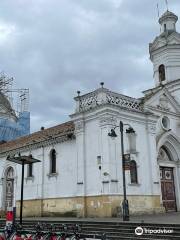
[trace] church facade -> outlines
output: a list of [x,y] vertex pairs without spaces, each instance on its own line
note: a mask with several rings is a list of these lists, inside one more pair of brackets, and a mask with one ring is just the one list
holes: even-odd
[[[149,46],[150,58],[153,64],[155,84],[154,88],[144,91],[144,97],[137,99],[113,92],[103,86],[94,91],[84,95],[79,95],[75,98],[76,108],[74,113],[70,115],[70,121],[48,129],[43,129],[30,135],[0,145],[0,209],[3,211],[9,207],[16,206],[19,212],[21,177],[21,166],[7,160],[8,156],[31,156],[42,161],[25,167],[24,198],[23,212],[25,216],[52,216],[105,217],[118,216],[121,212],[121,208],[123,197],[123,185],[120,129],[116,128],[117,137],[113,138],[109,136],[110,131],[122,121],[124,125],[124,152],[131,155],[125,169],[127,197],[131,214],[150,213],[170,211],[180,211],[180,35],[176,30],[177,15],[167,11],[160,17],[161,33]],[[133,128],[134,131],[127,131]]]

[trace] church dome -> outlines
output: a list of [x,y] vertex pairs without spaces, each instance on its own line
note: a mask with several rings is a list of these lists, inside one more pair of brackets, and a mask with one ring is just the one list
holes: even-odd
[[0,93],[0,107],[1,105],[3,109],[3,106],[9,115],[9,113],[14,113],[14,110],[13,110],[9,101],[5,95],[1,92]]
[[168,10],[160,17],[159,22],[161,24],[163,24],[164,21],[171,20],[175,22],[176,23],[178,19],[178,17],[173,13]]
[[173,13],[168,10],[159,18],[159,23],[161,26],[161,33],[171,34],[172,32],[176,32],[176,22],[178,21],[178,17]]

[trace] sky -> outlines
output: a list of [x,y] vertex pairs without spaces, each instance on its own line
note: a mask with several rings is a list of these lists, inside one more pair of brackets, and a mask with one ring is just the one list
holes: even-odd
[[[149,59],[149,44],[159,33],[157,6],[158,1],[160,14],[164,13],[166,9],[165,0],[0,0],[0,70],[14,78],[14,88],[29,88],[30,94],[31,132],[37,131],[43,126],[47,128],[61,123],[70,120],[69,115],[75,112],[75,103],[73,98],[77,95],[77,90],[84,94],[100,87],[99,82],[105,82],[104,86],[110,90],[134,97],[142,97],[142,91],[153,87],[154,85],[152,64]],[[169,10],[176,14],[180,13],[180,0],[169,0]],[[177,28],[180,32],[180,24],[178,23]]]

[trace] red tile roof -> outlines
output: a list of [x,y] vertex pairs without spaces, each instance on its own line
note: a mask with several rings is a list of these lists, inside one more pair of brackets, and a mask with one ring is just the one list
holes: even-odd
[[24,136],[8,142],[4,143],[0,145],[0,153],[2,153],[20,148],[21,148],[38,143],[48,140],[50,140],[59,137],[74,133],[74,128],[75,130],[74,123],[71,121],[65,123],[52,127],[36,132],[33,133],[29,135]]

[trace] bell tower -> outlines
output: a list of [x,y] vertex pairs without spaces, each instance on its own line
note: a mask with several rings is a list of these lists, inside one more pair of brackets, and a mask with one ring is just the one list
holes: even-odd
[[176,22],[178,21],[178,17],[173,13],[167,10],[159,19],[159,22],[161,29],[160,35],[155,38],[153,42],[149,44],[149,46],[150,58],[153,64],[153,68],[155,84],[156,86],[170,82],[175,80],[180,79],[180,35],[176,30]]

